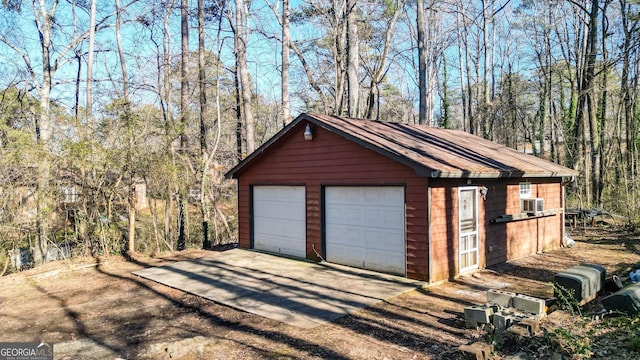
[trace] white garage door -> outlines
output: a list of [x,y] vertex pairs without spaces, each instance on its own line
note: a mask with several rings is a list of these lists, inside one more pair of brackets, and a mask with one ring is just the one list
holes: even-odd
[[405,275],[405,224],[404,187],[325,187],[325,194],[326,256],[328,261],[346,265],[394,274]]
[[306,229],[305,186],[253,186],[253,248],[261,250],[299,257],[306,257]]

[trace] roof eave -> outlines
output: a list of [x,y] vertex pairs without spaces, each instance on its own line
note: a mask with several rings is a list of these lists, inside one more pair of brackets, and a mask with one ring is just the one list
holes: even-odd
[[557,178],[572,177],[578,174],[574,172],[537,172],[515,171],[485,172],[459,171],[431,171],[430,177],[435,178],[462,178],[481,179],[479,178],[487,179],[510,178]]

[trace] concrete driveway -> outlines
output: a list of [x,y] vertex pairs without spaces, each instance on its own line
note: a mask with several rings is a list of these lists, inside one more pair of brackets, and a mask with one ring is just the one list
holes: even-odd
[[145,269],[134,272],[134,274],[237,309],[259,315],[302,328],[312,328],[326,323],[358,310],[416,288],[421,282],[374,272],[332,264],[310,262],[286,258],[248,250],[235,249],[222,252],[214,252],[210,255],[199,259],[178,262],[165,266]]

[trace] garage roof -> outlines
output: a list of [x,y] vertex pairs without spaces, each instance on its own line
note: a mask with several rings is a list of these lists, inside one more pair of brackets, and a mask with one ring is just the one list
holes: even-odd
[[237,173],[250,164],[261,154],[295,127],[310,123],[336,134],[414,169],[418,175],[436,178],[440,177],[453,178],[542,177],[565,177],[578,175],[576,171],[534,156],[522,153],[516,150],[462,131],[444,129],[425,126],[357,119],[326,115],[303,113],[226,174],[226,178],[235,178]]

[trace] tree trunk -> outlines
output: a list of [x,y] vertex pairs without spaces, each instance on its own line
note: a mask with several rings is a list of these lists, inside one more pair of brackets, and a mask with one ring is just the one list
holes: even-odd
[[[115,26],[116,34],[116,40],[122,76],[123,95],[124,105],[123,110],[124,114],[123,118],[126,122],[126,126],[128,130],[129,144],[129,152],[127,161],[131,164],[132,150],[134,143],[134,135],[133,125],[131,119],[131,108],[129,100],[129,86],[126,62],[122,44],[121,29],[122,20],[121,15],[122,11],[119,0],[115,0],[116,10],[116,22]],[[129,252],[135,251],[135,232],[137,205],[136,198],[135,176],[130,176],[130,183],[128,235],[128,248]],[[134,168],[129,171],[134,171]]]
[[135,250],[135,233],[136,211],[137,201],[136,186],[134,181],[130,186],[129,199],[129,216],[128,239],[128,252],[132,254]]
[[426,31],[425,17],[424,0],[416,0],[417,10],[417,38],[419,69],[418,81],[419,91],[419,112],[418,123],[422,125],[426,124],[427,110],[427,79],[426,74],[427,70],[426,63],[426,51],[425,47]]
[[465,63],[463,55],[463,48],[464,50],[463,41],[463,34],[461,30],[462,25],[460,20],[462,16],[459,11],[456,14],[456,27],[459,51],[458,52],[458,63],[460,71],[460,85],[462,108],[462,126],[464,131],[469,131],[468,126],[469,121],[467,108],[468,106],[467,95],[465,81]]
[[243,152],[243,132],[242,109],[241,111],[242,102],[240,84],[239,75],[237,67],[234,73],[234,77],[235,89],[234,88],[235,102],[236,125],[235,129],[236,141],[236,150],[237,156],[239,161],[245,158],[247,154]]
[[442,94],[442,117],[440,122],[437,126],[447,129],[451,129],[450,112],[450,104],[448,92],[448,74],[446,56],[444,56],[442,65],[443,71]]
[[586,75],[588,83],[583,90],[587,92],[586,102],[587,100],[589,123],[589,138],[590,142],[586,152],[590,158],[592,185],[590,191],[589,204],[598,205],[597,193],[596,189],[600,186],[600,148],[599,127],[597,113],[596,97],[594,84],[598,37],[598,14],[599,8],[597,0],[592,0],[592,5],[590,13],[589,38],[588,36],[589,54],[587,62]]
[[203,169],[201,173],[200,195],[200,207],[202,219],[202,229],[203,241],[202,245],[203,249],[207,249],[211,248],[211,242],[209,236],[209,223],[210,219],[208,208],[207,184],[208,166],[207,168],[208,158],[207,134],[206,119],[208,116],[208,110],[206,93],[205,52],[205,40],[204,25],[205,21],[204,12],[204,0],[198,0],[198,73],[200,112],[200,155]]
[[[54,76],[56,68],[51,59],[51,36],[54,16],[58,2],[54,0],[48,11],[42,2],[39,8],[34,2],[34,10],[36,17],[36,24],[39,32],[42,58],[42,82],[39,90],[40,102],[40,113],[36,120],[36,138],[40,147],[45,153],[49,152],[51,133],[51,118],[50,99]],[[34,259],[37,265],[45,261],[46,254],[49,227],[49,221],[46,210],[50,208],[51,199],[49,194],[50,164],[48,156],[44,156],[38,163],[35,197],[36,201],[36,237]]]
[[348,0],[347,3],[346,20],[347,26],[347,81],[348,87],[347,112],[347,116],[352,117],[359,117],[359,81],[358,77],[359,63],[359,50],[358,21],[357,0]]
[[[189,60],[189,45],[188,0],[181,0],[181,80],[180,103],[180,127],[179,131],[180,143],[180,150],[184,152],[188,151],[190,147],[187,133],[186,132],[188,120],[189,98],[188,66]],[[176,183],[178,200],[178,231],[177,250],[184,250],[188,240],[187,223],[186,221],[187,211],[186,192],[189,184],[180,183]]]
[[584,66],[580,83],[576,113],[576,124],[574,132],[574,136],[577,141],[578,147],[576,152],[577,158],[577,163],[582,166],[582,176],[585,181],[583,189],[587,207],[593,205],[593,195],[592,191],[594,178],[592,163],[595,155],[591,152],[598,146],[593,141],[596,136],[597,119],[595,109],[594,87],[595,67],[597,52],[597,38],[598,4],[598,0],[592,0],[589,14],[588,34],[586,40],[586,48],[584,54]]
[[282,105],[282,124],[284,128],[291,120],[290,107],[289,82],[289,51],[290,45],[289,22],[290,11],[289,6],[289,0],[282,0],[282,60],[281,89]]
[[490,45],[489,38],[489,32],[490,12],[491,12],[486,3],[486,0],[482,0],[483,12],[482,20],[483,22],[483,88],[482,86],[483,94],[481,109],[481,116],[480,116],[482,136],[487,139],[489,138],[489,125],[490,103],[489,73],[490,67],[494,64],[489,64]]
[[379,119],[379,111],[375,110],[379,108],[380,103],[379,98],[379,85],[382,81],[387,68],[386,64],[396,22],[402,8],[404,8],[405,0],[394,2],[393,14],[387,24],[385,31],[385,36],[382,53],[378,56],[376,58],[370,77],[371,77],[370,88],[367,104],[367,108],[365,117],[368,119],[374,119],[374,110],[376,113],[375,119]]
[[93,80],[94,47],[95,43],[96,5],[97,0],[91,0],[90,12],[89,31],[89,41],[87,63],[86,90],[86,119],[89,120],[92,118],[93,94],[92,90]]
[[188,0],[181,0],[181,80],[180,103],[180,131],[179,129],[181,151],[187,150],[188,146],[189,146],[186,132],[189,97],[188,67],[189,59],[189,34],[188,11]]
[[608,35],[606,29],[607,20],[606,13],[609,1],[605,1],[601,12],[603,32],[601,37],[602,57],[603,68],[601,72],[602,78],[601,82],[600,105],[600,109],[596,110],[596,114],[591,117],[592,121],[590,134],[593,145],[592,156],[592,171],[594,178],[592,191],[593,195],[594,205],[598,208],[603,208],[602,195],[604,187],[604,166],[605,158],[603,155],[605,147],[606,129],[608,86],[609,65],[608,52],[606,44]]
[[205,69],[206,65],[205,60],[205,32],[204,25],[205,21],[204,12],[204,0],[198,0],[198,77],[199,91],[200,113],[200,151],[201,155],[205,155],[208,151],[207,142],[207,128],[206,124],[207,112],[206,81],[206,76]]
[[625,141],[626,145],[625,160],[627,174],[635,174],[638,170],[637,165],[635,160],[637,152],[636,137],[636,121],[634,115],[634,91],[632,88],[632,82],[630,78],[631,64],[633,62],[632,57],[634,35],[638,28],[638,20],[629,18],[632,16],[630,5],[626,0],[620,0],[620,8],[624,34],[624,39],[622,47],[622,64],[621,83],[622,103],[626,133]]
[[174,238],[173,235],[172,216],[174,209],[174,200],[172,196],[172,187],[167,185],[166,192],[165,204],[164,223],[164,233],[165,243],[170,244],[170,250],[174,249],[173,248],[173,242]]
[[187,233],[186,229],[187,225],[187,213],[186,215],[187,207],[186,209],[187,204],[185,198],[179,195],[177,200],[178,206],[178,238],[176,248],[179,252],[186,248],[187,237]]
[[81,68],[82,63],[82,59],[81,55],[78,51],[76,54],[77,68],[75,85],[74,108],[74,118],[76,127],[80,128],[80,88],[81,82],[82,66]]
[[346,10],[346,0],[332,0],[332,11],[334,27],[334,45],[332,49],[334,61],[334,67],[335,81],[334,85],[335,93],[335,100],[333,112],[336,115],[342,116],[344,112],[345,86],[345,80],[346,74],[344,62],[344,52],[346,48],[347,26],[346,28],[344,19]]
[[473,134],[477,134],[477,130],[475,125],[475,121],[473,117],[473,110],[472,106],[473,102],[473,91],[471,73],[471,68],[469,56],[468,28],[466,18],[466,11],[463,5],[464,1],[459,1],[457,4],[457,15],[456,19],[457,23],[457,33],[459,41],[460,52],[464,55],[460,57],[461,65],[461,83],[464,83],[461,87],[462,95],[462,99],[466,101],[462,108],[466,110],[465,115],[468,126],[464,129]]
[[235,28],[234,41],[236,60],[236,68],[238,73],[240,90],[242,102],[242,111],[245,127],[245,134],[247,154],[251,154],[255,149],[255,128],[251,105],[251,89],[247,67],[246,46],[248,38],[248,29],[245,29],[246,13],[245,5],[243,0],[235,0]]

